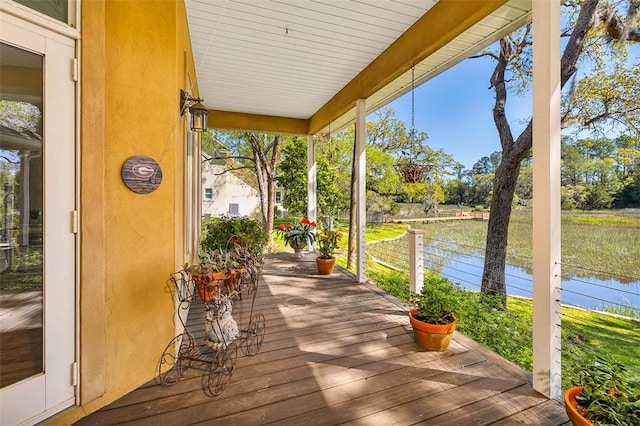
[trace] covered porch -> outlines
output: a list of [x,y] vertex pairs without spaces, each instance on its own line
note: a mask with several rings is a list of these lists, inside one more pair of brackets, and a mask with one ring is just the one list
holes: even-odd
[[[561,404],[533,390],[530,381],[521,369],[459,333],[455,335],[450,350],[443,352],[431,352],[420,349],[414,342],[405,307],[395,299],[368,283],[358,283],[353,275],[338,268],[331,276],[318,276],[313,254],[299,256],[291,253],[280,253],[267,256],[253,311],[262,312],[266,320],[266,332],[261,349],[255,356],[247,357],[240,352],[230,382],[218,397],[208,397],[202,390],[202,369],[188,369],[183,380],[172,386],[161,386],[152,381],[80,421],[78,425],[137,424],[177,425],[188,424],[376,424],[530,424],[561,425],[569,423]],[[233,315],[240,323],[250,307],[250,299],[235,302]],[[189,319],[190,330],[196,334],[204,332],[199,311],[193,309]]]

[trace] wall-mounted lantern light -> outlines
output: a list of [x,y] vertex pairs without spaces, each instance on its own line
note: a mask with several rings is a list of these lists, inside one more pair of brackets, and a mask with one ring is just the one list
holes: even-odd
[[197,132],[204,132],[207,128],[207,118],[208,112],[207,108],[200,103],[204,100],[202,99],[193,97],[189,94],[182,90],[180,90],[180,114],[183,115],[187,108],[188,108],[191,114],[191,130]]

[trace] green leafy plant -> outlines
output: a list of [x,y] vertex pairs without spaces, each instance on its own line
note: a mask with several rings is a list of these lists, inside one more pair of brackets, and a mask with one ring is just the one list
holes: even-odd
[[208,288],[224,286],[227,279],[249,279],[255,277],[263,262],[264,251],[266,244],[266,234],[260,221],[244,217],[222,217],[211,219],[203,224],[203,233],[198,255],[197,263],[192,265],[186,264],[182,267],[193,276],[196,283],[204,285]]
[[316,240],[317,240],[317,248],[320,254],[319,258],[326,259],[333,259],[339,242],[342,236],[342,233],[334,229],[325,228],[321,228],[318,233]]
[[203,230],[200,248],[202,253],[207,253],[217,249],[222,250],[229,251],[235,246],[239,246],[251,252],[252,256],[262,257],[266,245],[267,239],[262,223],[257,220],[244,217],[220,217],[212,218],[203,224]]
[[625,365],[618,362],[611,357],[597,356],[592,364],[582,370],[577,385],[585,387],[576,397],[578,404],[578,412],[585,418],[595,425],[620,425],[631,426],[640,424],[640,377],[632,377]]
[[285,241],[285,246],[288,245],[292,247],[297,246],[303,247],[306,245],[311,246],[315,241],[315,236],[316,222],[310,222],[308,218],[304,218],[299,221],[285,224],[280,224],[277,231],[278,235]]
[[460,296],[459,287],[446,279],[435,276],[431,276],[425,280],[424,286],[419,294],[413,293],[410,298],[410,303],[418,309],[418,313],[414,315],[414,319],[431,324],[448,324],[454,321],[457,310],[460,305]]

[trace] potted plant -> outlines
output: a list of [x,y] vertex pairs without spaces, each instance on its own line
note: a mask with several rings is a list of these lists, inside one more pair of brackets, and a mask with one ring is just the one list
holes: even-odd
[[566,390],[564,395],[565,409],[573,425],[640,425],[640,377],[633,377],[624,365],[609,357],[597,356],[594,362],[582,371],[576,385]]
[[230,254],[221,250],[216,249],[209,252],[199,251],[198,261],[195,265],[184,264],[183,269],[191,274],[194,281],[195,288],[200,299],[204,302],[210,302],[222,296],[221,292],[225,285],[232,262]]
[[319,255],[316,259],[319,275],[329,275],[333,273],[336,259],[334,255],[336,251],[338,244],[342,234],[334,229],[325,228],[321,228],[318,233],[317,239],[317,247]]
[[[263,257],[267,239],[262,223],[257,220],[246,217],[222,217],[207,219],[203,225],[203,233],[200,248],[201,253],[213,254],[217,264],[228,275],[226,284],[229,289],[238,289],[239,279],[247,279],[255,277],[263,262]],[[224,254],[224,259],[219,258]]]
[[277,231],[278,235],[283,238],[285,242],[285,246],[289,245],[297,253],[301,252],[307,244],[310,248],[315,241],[315,235],[316,223],[310,221],[306,218],[304,218],[299,221],[286,224],[280,224]]
[[411,297],[411,302],[414,307],[409,311],[409,317],[414,333],[416,343],[423,348],[434,351],[443,351],[448,349],[456,324],[455,313],[459,305],[457,287],[445,278],[434,276],[425,279],[424,286],[419,294],[413,293]]

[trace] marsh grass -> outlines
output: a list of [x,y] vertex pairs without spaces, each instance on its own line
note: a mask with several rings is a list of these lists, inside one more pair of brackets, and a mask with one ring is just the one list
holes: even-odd
[[[396,223],[384,223],[380,224],[374,224],[366,226],[366,241],[369,242],[383,239],[394,238],[398,236],[407,231],[408,227],[406,224]],[[347,232],[346,228],[344,232]]]
[[[640,212],[636,209],[629,212],[621,211],[615,215],[610,211],[605,215],[602,211],[588,212],[563,212],[561,235],[562,263],[563,277],[595,277],[602,280],[613,278],[623,283],[631,282],[640,280]],[[419,225],[425,232],[425,244],[438,242],[455,243],[464,254],[483,256],[486,242],[487,222],[471,221],[452,221]],[[531,211],[513,211],[510,223],[508,242],[508,263],[522,268],[531,274],[531,264],[533,232]]]

